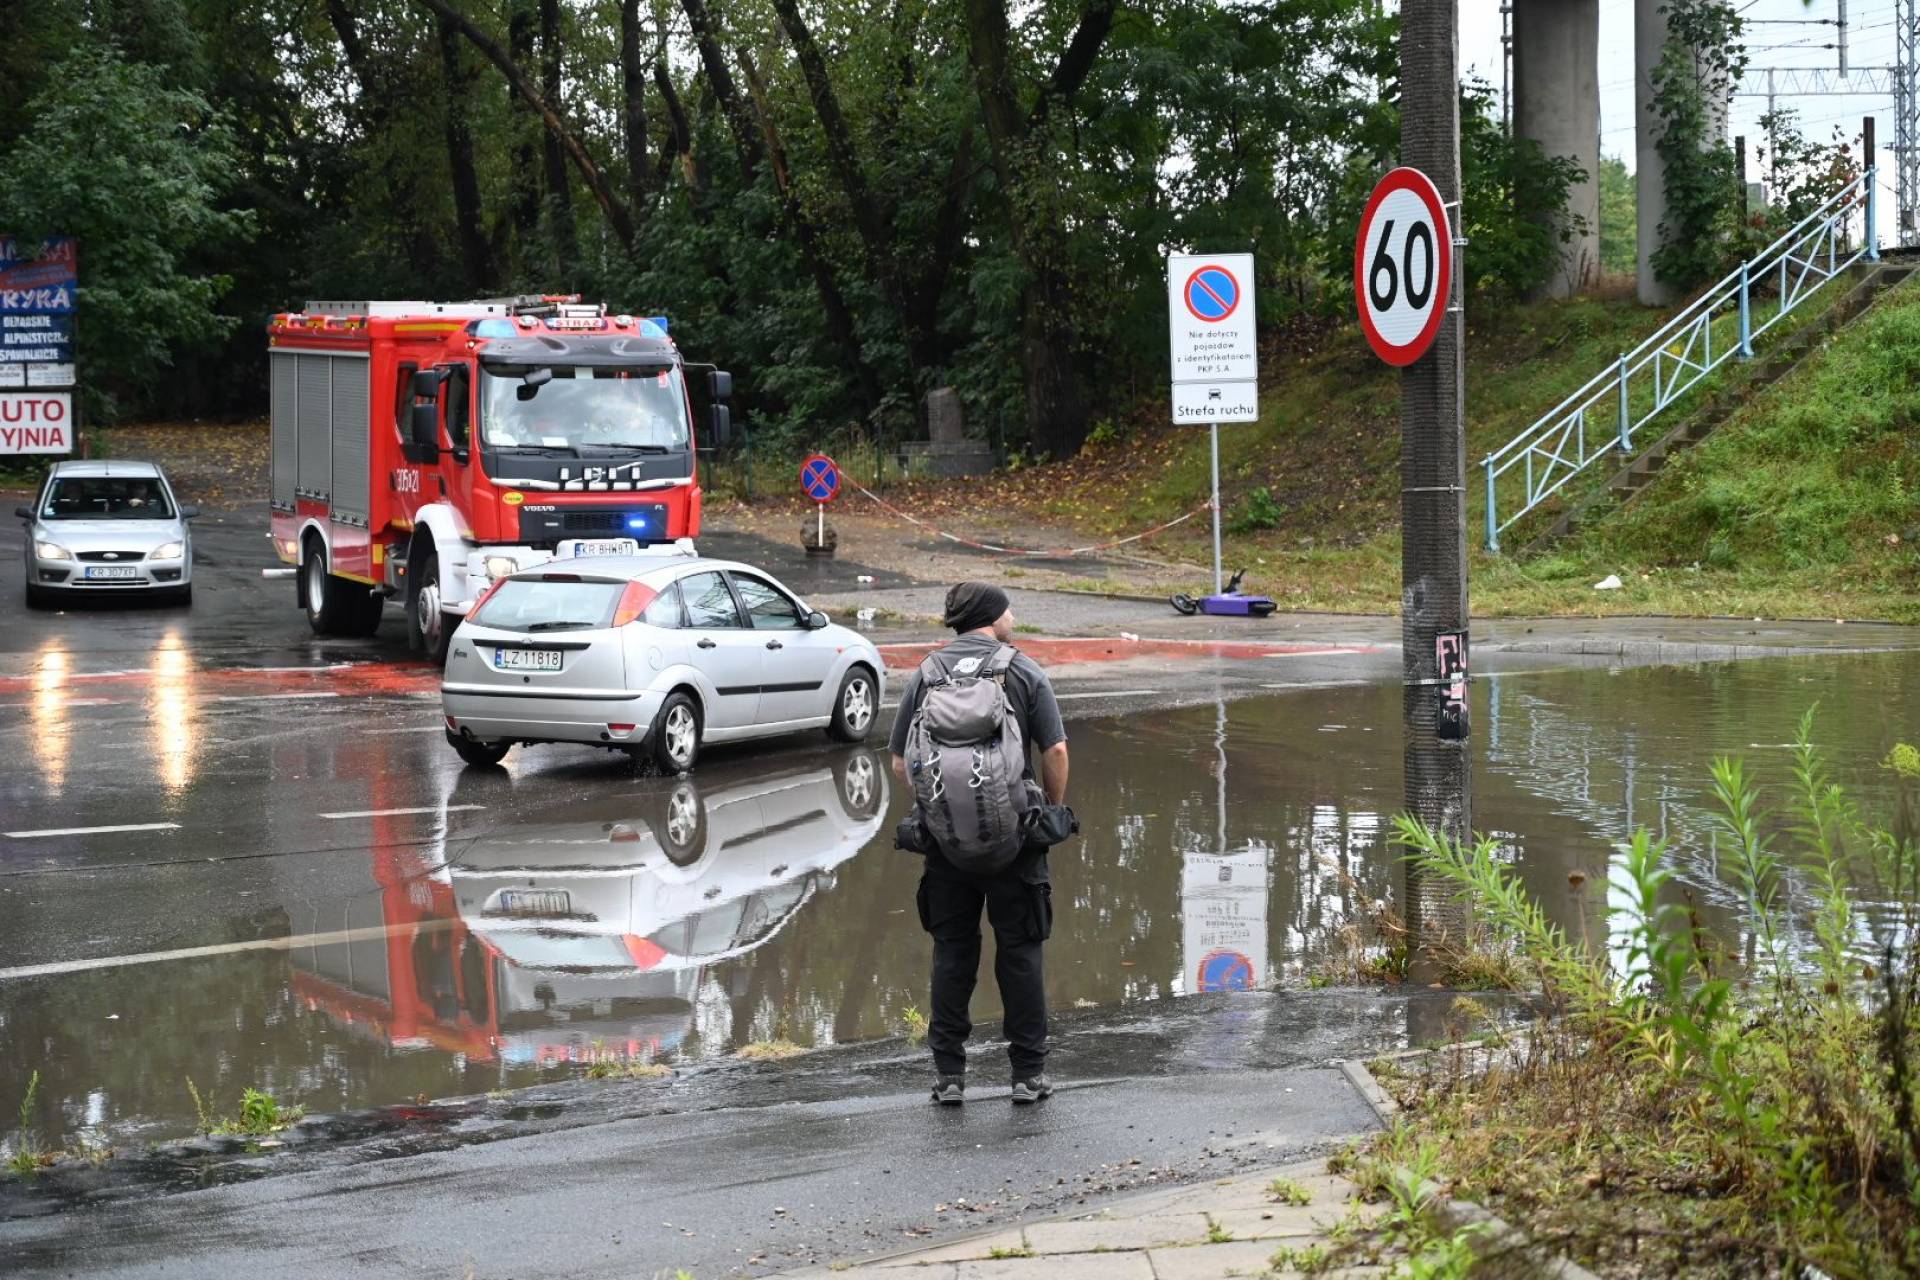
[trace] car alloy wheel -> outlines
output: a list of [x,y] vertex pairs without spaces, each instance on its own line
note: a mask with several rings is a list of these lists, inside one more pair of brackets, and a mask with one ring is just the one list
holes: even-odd
[[863,734],[871,723],[874,715],[873,698],[873,685],[867,679],[857,679],[847,683],[842,696],[842,715],[847,728],[856,735]]
[[695,716],[691,708],[683,704],[671,707],[662,728],[664,734],[668,757],[674,763],[684,768],[692,761],[696,745],[697,725]]
[[691,845],[699,829],[701,814],[698,793],[690,786],[683,785],[675,790],[669,801],[666,827],[669,840],[677,847],[684,848]]

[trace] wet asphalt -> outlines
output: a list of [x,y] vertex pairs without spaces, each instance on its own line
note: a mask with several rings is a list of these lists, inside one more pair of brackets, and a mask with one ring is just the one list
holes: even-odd
[[[1397,653],[1375,622],[1333,620],[1258,653],[1063,647],[1055,671],[1075,743],[1075,797],[1096,822],[1056,871],[1059,923],[1048,955],[1061,1095],[1036,1109],[1008,1106],[990,976],[976,997],[975,1100],[957,1114],[925,1105],[923,1055],[900,1035],[923,988],[926,944],[910,917],[915,864],[886,839],[903,806],[876,747],[834,748],[821,735],[714,752],[688,780],[637,776],[622,757],[559,746],[516,751],[502,771],[465,770],[441,740],[434,674],[406,656],[397,610],[370,641],[314,638],[271,565],[260,511],[213,513],[198,527],[192,609],[105,603],[49,614],[12,613],[0,637],[0,730],[15,747],[0,777],[0,1099],[11,1117],[33,1069],[45,1074],[35,1125],[56,1146],[107,1142],[128,1153],[193,1132],[189,1078],[226,1112],[246,1086],[349,1119],[280,1150],[195,1152],[0,1188],[0,1272],[27,1275],[374,1275],[747,1274],[884,1250],[1308,1150],[1373,1123],[1330,1061],[1443,1036],[1454,1026],[1445,992],[1193,992],[1270,984],[1393,888],[1383,817],[1398,807]],[[1516,646],[1488,658],[1475,712],[1487,764],[1480,803],[1526,846],[1518,866],[1572,930],[1592,912],[1565,894],[1569,869],[1604,879],[1605,841],[1653,814],[1663,833],[1703,829],[1681,783],[1703,742],[1776,750],[1801,705],[1847,683],[1819,658],[1780,659],[1765,675],[1623,670],[1623,654]],[[717,532],[702,549],[763,564],[811,600],[924,604],[929,589],[849,562],[807,563],[797,549]],[[1920,670],[1899,655],[1856,660],[1855,723],[1920,703]],[[1057,631],[1118,635],[1142,606],[1032,599],[1032,613]],[[821,1050],[781,1065],[739,1062],[742,1045],[789,1039]],[[587,1079],[593,1063],[667,1065],[670,1080]],[[0,596],[19,592],[18,527],[0,530]],[[1710,920],[1735,917],[1705,855],[1696,869]],[[894,618],[876,628],[882,642],[933,639],[925,627]],[[548,918],[557,893],[590,925]],[[1187,635],[1157,616],[1140,634]]]

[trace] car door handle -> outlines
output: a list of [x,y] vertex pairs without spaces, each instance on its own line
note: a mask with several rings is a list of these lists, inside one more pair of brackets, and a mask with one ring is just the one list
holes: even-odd
[[770,650],[778,650],[784,648],[783,643],[776,639],[768,640],[765,647]]
[[697,647],[703,649],[711,649],[717,647],[717,642],[710,638],[702,638],[697,643]]

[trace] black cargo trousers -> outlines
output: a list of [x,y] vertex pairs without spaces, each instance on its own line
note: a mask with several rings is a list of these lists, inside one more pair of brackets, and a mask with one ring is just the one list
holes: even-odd
[[994,875],[978,875],[959,870],[938,853],[929,854],[916,897],[920,923],[933,940],[931,1007],[927,1039],[939,1074],[960,1075],[965,1073],[965,1045],[971,1031],[970,1000],[976,984],[982,943],[980,921],[983,905],[996,941],[995,976],[1001,996],[1013,1076],[1023,1080],[1044,1070],[1048,1035],[1042,951],[1053,925],[1051,887],[1045,849],[1032,849],[1022,853],[1011,866]]

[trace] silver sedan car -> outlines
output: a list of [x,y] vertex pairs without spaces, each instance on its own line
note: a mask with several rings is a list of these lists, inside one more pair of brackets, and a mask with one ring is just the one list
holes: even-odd
[[557,560],[496,580],[454,633],[441,687],[448,742],[469,765],[496,765],[516,743],[574,742],[621,750],[675,773],[692,768],[703,745],[823,729],[838,741],[857,742],[869,736],[880,709],[884,667],[872,642],[809,608],[770,575],[745,564],[700,558],[641,555]]
[[29,608],[48,608],[62,598],[123,593],[158,593],[180,604],[192,602],[191,537],[188,522],[200,514],[197,507],[180,505],[162,471],[150,462],[75,460],[56,463],[39,492],[35,505],[16,507],[16,515],[26,522],[26,603]]

